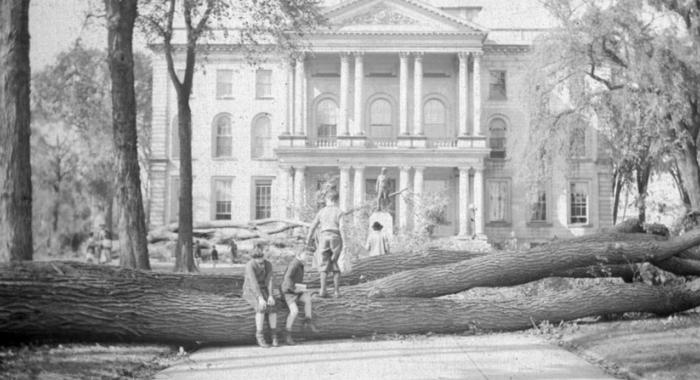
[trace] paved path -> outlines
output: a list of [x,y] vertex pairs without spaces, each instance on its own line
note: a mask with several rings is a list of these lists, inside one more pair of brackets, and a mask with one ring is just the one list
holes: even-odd
[[379,341],[345,340],[305,342],[296,346],[265,349],[252,346],[207,348],[195,352],[186,360],[159,373],[155,380],[262,379],[353,379],[522,379],[614,379],[597,367],[569,352],[547,343],[540,338],[523,334],[492,334],[479,336],[440,336],[426,337],[418,336],[404,340]]

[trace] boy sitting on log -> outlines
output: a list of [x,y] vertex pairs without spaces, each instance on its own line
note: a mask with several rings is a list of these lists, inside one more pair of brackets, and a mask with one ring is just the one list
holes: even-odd
[[317,254],[320,254],[321,264],[319,268],[321,288],[319,296],[324,298],[327,297],[326,288],[326,280],[328,273],[332,273],[335,291],[334,297],[339,298],[340,269],[338,265],[338,259],[342,251],[344,242],[343,219],[344,213],[337,204],[338,200],[338,193],[332,190],[326,193],[325,200],[326,206],[319,211],[312,222],[306,240],[307,247],[311,245],[315,230],[318,228],[320,232],[318,240]]
[[264,348],[268,348],[269,344],[265,341],[264,330],[265,315],[267,315],[271,332],[272,340],[272,345],[276,347],[279,346],[277,332],[277,317],[275,303],[272,292],[273,286],[272,274],[273,270],[272,265],[269,261],[264,258],[265,243],[261,242],[257,242],[254,247],[251,260],[246,264],[242,298],[246,300],[256,312],[255,316],[256,334],[256,338],[258,345]]
[[304,262],[307,256],[307,250],[302,250],[296,253],[295,257],[289,264],[286,270],[281,288],[281,292],[290,311],[286,321],[285,342],[288,346],[296,344],[292,338],[292,326],[299,312],[297,301],[301,300],[304,304],[305,315],[304,322],[304,327],[309,329],[314,332],[318,332],[312,320],[312,306],[310,293],[306,291],[306,287],[303,283],[304,271]]

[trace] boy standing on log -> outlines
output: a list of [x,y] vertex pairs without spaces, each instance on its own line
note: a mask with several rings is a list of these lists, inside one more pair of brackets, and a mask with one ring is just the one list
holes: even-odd
[[344,213],[337,204],[338,200],[338,193],[332,190],[327,193],[325,198],[326,206],[319,211],[311,224],[306,240],[307,247],[311,245],[315,230],[318,228],[320,232],[318,240],[317,254],[320,254],[321,264],[319,268],[321,286],[320,297],[327,297],[326,288],[326,280],[328,273],[332,273],[335,291],[334,295],[335,299],[340,297],[339,287],[340,281],[340,269],[338,265],[338,259],[343,249],[344,235],[343,217]]
[[264,252],[265,246],[263,242],[257,242],[254,247],[251,260],[246,264],[245,275],[242,298],[246,300],[256,312],[255,316],[256,332],[256,339],[259,346],[265,348],[271,347],[265,340],[264,331],[265,316],[267,315],[271,332],[272,340],[272,345],[276,347],[279,346],[277,332],[277,317],[275,303],[272,292],[273,287],[272,274],[273,269],[271,263],[264,258]]
[[303,283],[304,271],[304,262],[307,256],[307,250],[301,250],[296,254],[294,259],[288,265],[281,288],[281,292],[290,311],[286,321],[285,342],[288,346],[296,344],[292,338],[292,328],[299,311],[297,301],[301,300],[304,304],[305,315],[304,322],[304,326],[314,332],[318,332],[312,320],[312,303],[310,293],[306,291],[306,287]]

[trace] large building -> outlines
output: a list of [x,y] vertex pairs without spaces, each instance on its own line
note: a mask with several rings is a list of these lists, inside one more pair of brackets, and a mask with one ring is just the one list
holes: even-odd
[[[349,0],[324,9],[332,27],[310,36],[310,49],[291,62],[287,57],[272,58],[254,67],[232,45],[210,43],[205,64],[198,64],[192,95],[193,129],[194,221],[229,220],[242,223],[253,219],[295,217],[310,203],[324,178],[331,174],[339,175],[340,203],[349,209],[373,196],[375,181],[381,168],[386,166],[392,189],[407,189],[391,207],[395,231],[415,228],[411,198],[437,192],[448,199],[447,224],[437,228],[437,236],[485,236],[496,242],[513,236],[532,243],[550,238],[585,234],[611,225],[611,182],[608,168],[599,157],[597,134],[588,127],[578,135],[578,156],[571,170],[557,172],[530,197],[516,171],[521,170],[512,151],[527,139],[518,138],[527,128],[529,121],[526,86],[527,60],[532,38],[543,30],[514,9],[518,2],[437,0]],[[179,179],[176,97],[168,79],[165,61],[158,55],[153,66],[153,120],[150,209],[152,225],[177,221]],[[516,22],[519,15],[527,27]]]

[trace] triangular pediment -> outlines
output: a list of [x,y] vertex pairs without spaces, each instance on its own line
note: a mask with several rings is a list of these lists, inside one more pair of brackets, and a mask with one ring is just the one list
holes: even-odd
[[418,0],[349,0],[329,9],[325,12],[332,30],[339,33],[348,32],[370,32],[381,33],[386,32],[395,33],[399,32],[412,33],[438,33],[442,32],[455,33],[485,33],[482,28],[465,20],[455,17]]

